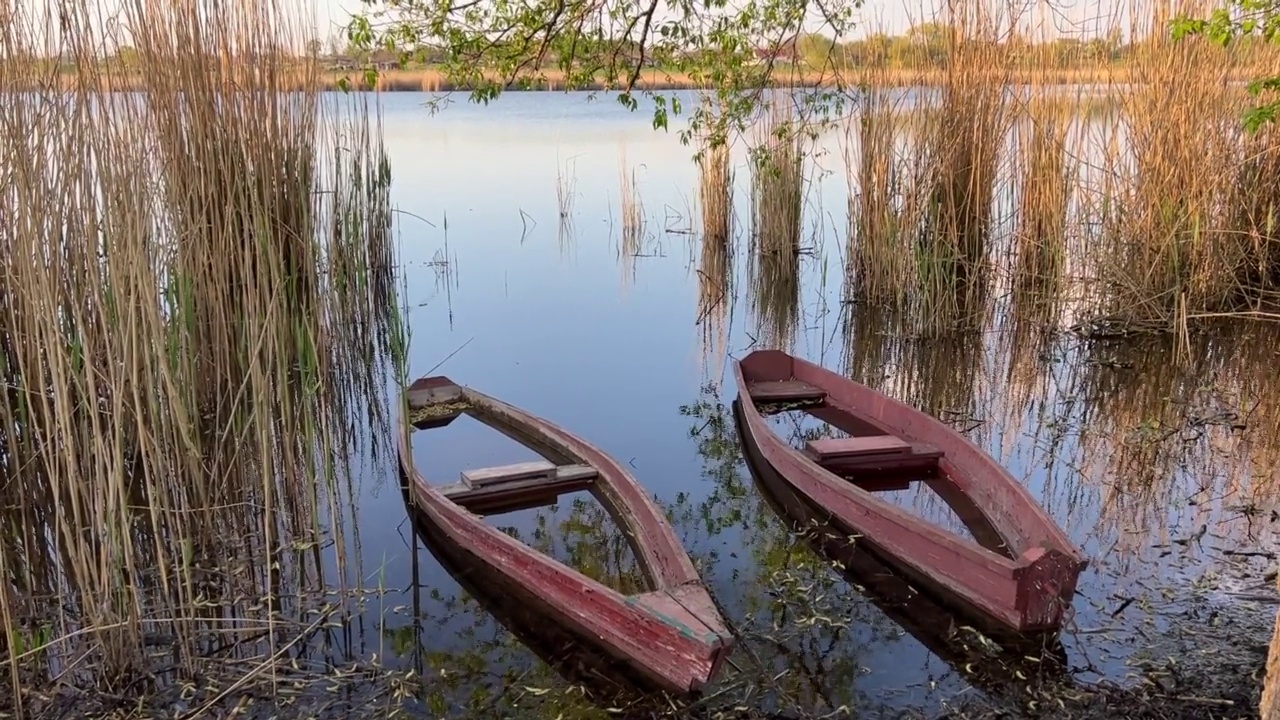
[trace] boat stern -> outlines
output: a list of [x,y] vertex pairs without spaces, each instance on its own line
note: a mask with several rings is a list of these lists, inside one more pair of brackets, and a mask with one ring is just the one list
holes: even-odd
[[706,588],[699,583],[691,583],[678,588],[657,591],[629,597],[626,603],[642,609],[648,614],[663,623],[669,631],[696,646],[697,650],[689,660],[678,664],[679,670],[684,679],[680,683],[686,693],[696,693],[714,680],[733,649],[734,641]]
[[406,423],[415,429],[422,430],[446,426],[466,411],[469,405],[464,388],[445,376],[421,377],[408,386],[405,391],[406,415]]
[[1021,620],[1021,629],[1026,631],[1059,627],[1072,606],[1078,578],[1087,563],[1057,549],[1038,546],[1029,549],[1023,553],[1020,559],[1024,564],[1015,571],[1016,591],[1015,608]]
[[786,353],[778,350],[757,350],[748,354],[738,362],[742,378],[746,383],[783,381],[791,379],[794,375],[794,362],[792,357]]

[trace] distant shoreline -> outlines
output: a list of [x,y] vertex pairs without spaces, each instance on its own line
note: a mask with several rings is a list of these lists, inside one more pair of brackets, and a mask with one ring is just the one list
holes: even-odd
[[[948,72],[944,69],[907,69],[861,68],[843,72],[808,72],[786,68],[774,73],[770,87],[779,88],[856,87],[862,85],[879,88],[939,87],[947,84]],[[1145,82],[1141,69],[1127,64],[1086,68],[1020,68],[982,72],[996,85],[1067,86],[1141,84]],[[469,91],[470,87],[451,83],[439,69],[426,68],[379,70],[375,89],[380,92],[438,92]],[[693,91],[714,89],[700,84],[687,75],[650,69],[641,73],[635,88],[641,91]],[[363,68],[345,69],[319,68],[313,75],[320,91],[337,91],[342,89],[344,80],[351,89],[366,91],[375,90],[365,82]],[[142,89],[144,84],[140,76],[113,74],[93,78],[104,91],[128,92]],[[549,70],[543,79],[527,87],[507,87],[504,92],[565,92],[564,74],[557,70]],[[623,83],[609,84],[599,79],[589,86],[575,89],[583,91],[618,91]],[[1259,72],[1249,68],[1232,68],[1230,79],[1234,82],[1246,82]],[[70,91],[77,83],[75,73],[62,73],[55,81]],[[298,71],[295,90],[302,90],[308,82],[305,78],[310,73]],[[976,71],[967,68],[965,74],[972,80]]]
[[[943,85],[948,73],[941,69],[908,70],[875,68],[838,73],[790,71],[774,72],[772,88],[805,88],[868,85],[874,87],[914,87]],[[1136,68],[1128,66],[1104,66],[1095,68],[1056,69],[1034,68],[990,72],[993,83],[1022,85],[1067,85],[1120,84],[1143,81]],[[442,72],[431,68],[380,70],[376,90],[384,92],[438,92],[465,91],[471,88],[450,83]],[[642,72],[635,89],[650,91],[701,90],[713,88],[700,85],[687,75],[669,73],[656,69]],[[344,77],[353,89],[372,90],[365,82],[361,70],[325,70],[321,72],[322,89],[338,90]],[[546,71],[544,79],[529,87],[509,87],[504,92],[544,92],[565,90],[564,75],[558,71]],[[602,80],[579,89],[585,91],[619,90],[619,84],[610,86]],[[1252,77],[1252,71],[1238,68],[1233,79],[1243,81]]]

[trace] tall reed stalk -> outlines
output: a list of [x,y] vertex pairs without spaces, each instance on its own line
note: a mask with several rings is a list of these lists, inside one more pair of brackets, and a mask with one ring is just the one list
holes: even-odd
[[[351,462],[386,435],[386,358],[404,353],[395,302],[387,161],[363,100],[321,100],[314,58],[302,58],[304,5],[281,0],[227,3],[126,0],[121,4],[16,2],[0,34],[0,161],[0,370],[7,392],[0,411],[0,616],[14,698],[20,706],[56,675],[63,685],[128,688],[131,696],[208,672],[211,645],[247,657],[298,636],[301,626],[288,618],[322,606],[307,591],[345,578],[343,519],[351,501]],[[123,41],[133,46],[145,72],[138,74],[99,53]],[[68,77],[22,58],[47,57],[57,49],[75,68]],[[194,702],[216,702],[216,688],[197,692]],[[340,549],[335,559],[320,552],[330,542]],[[108,37],[99,19],[115,12]],[[321,577],[335,562],[339,577]]]
[[[900,108],[887,90],[870,87],[856,119],[857,133],[850,132],[845,151],[845,162],[851,190],[848,203],[849,225],[849,277],[846,282],[854,297],[875,303],[901,303],[907,299],[914,271],[914,233],[910,231],[913,203],[902,187],[902,162],[898,154],[898,142],[903,125],[900,121]],[[872,77],[879,74],[873,69],[865,72]]]
[[758,146],[753,149],[751,194],[752,222],[751,274],[756,291],[753,295],[753,309],[762,340],[769,346],[786,349],[791,343],[799,313],[801,239],[804,220],[804,177],[805,129],[784,100],[773,104],[770,114],[764,121]]
[[634,169],[627,164],[625,154],[620,155],[619,182],[621,221],[619,252],[624,284],[628,282],[635,273],[635,259],[642,254],[645,226],[643,202],[637,187]]
[[699,200],[701,215],[703,240],[724,244],[730,241],[732,229],[733,203],[733,176],[730,160],[729,146],[724,143],[716,145],[707,144],[698,160],[699,170]]
[[728,337],[727,316],[733,290],[732,282],[733,266],[732,226],[733,212],[733,177],[729,147],[725,142],[717,145],[707,143],[698,159],[699,173],[699,199],[702,229],[700,241],[700,256],[697,268],[699,293],[697,322],[703,329],[702,336],[703,346],[701,355],[713,369],[722,363]]
[[1021,182],[1018,194],[1017,217],[1013,241],[1013,286],[1021,298],[1030,295],[1056,296],[1061,289],[1066,259],[1066,235],[1070,219],[1068,215],[1074,171],[1065,146],[1069,121],[1064,105],[1050,102],[1042,96],[1033,96],[1027,104],[1027,111],[1018,128],[1017,167]]
[[752,165],[752,213],[754,242],[771,252],[799,253],[803,228],[805,131],[786,102],[781,100],[771,106],[770,116],[763,123],[761,137],[753,152]]

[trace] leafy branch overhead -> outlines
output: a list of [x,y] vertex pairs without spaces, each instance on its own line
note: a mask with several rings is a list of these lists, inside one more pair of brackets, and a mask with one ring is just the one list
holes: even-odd
[[[862,0],[593,0],[363,0],[368,10],[355,15],[348,29],[349,40],[358,49],[396,52],[401,66],[430,64],[440,71],[449,86],[469,88],[472,101],[487,103],[506,89],[554,86],[568,91],[603,87],[618,91],[617,100],[631,111],[639,107],[638,95],[650,99],[655,129],[667,129],[671,117],[689,110],[690,126],[680,133],[684,141],[700,130],[720,142],[731,128],[741,129],[760,107],[766,90],[783,69],[802,32],[842,36],[851,28],[853,12]],[[682,107],[676,94],[660,91],[662,77],[681,77],[707,91],[713,101],[688,110]]]
[[[1250,41],[1259,38],[1266,43],[1280,42],[1280,0],[1228,0],[1227,5],[1215,10],[1206,18],[1197,18],[1183,15],[1173,21],[1171,28],[1173,39],[1197,36],[1205,37],[1225,47],[1234,42]],[[1254,98],[1271,98],[1265,101],[1260,100],[1244,114],[1244,126],[1251,132],[1276,121],[1280,114],[1280,99],[1276,98],[1280,90],[1280,75],[1258,77],[1249,83],[1248,90]]]

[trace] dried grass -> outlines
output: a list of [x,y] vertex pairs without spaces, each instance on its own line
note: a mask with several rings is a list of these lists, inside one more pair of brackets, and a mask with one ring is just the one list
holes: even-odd
[[[133,45],[147,71],[133,96],[101,92],[139,82],[127,69],[94,58],[105,43],[97,4],[16,3],[0,35],[0,90],[0,268],[0,368],[8,395],[0,407],[0,608],[15,699],[61,671],[61,682],[115,688],[149,674],[148,644],[158,636],[172,639],[170,661],[190,670],[211,632],[243,641],[260,634],[275,648],[297,633],[280,616],[322,572],[321,543],[335,543],[339,576],[347,573],[343,530],[353,459],[367,450],[364,427],[385,428],[386,357],[402,354],[404,338],[395,328],[388,165],[364,100],[340,100],[326,108],[315,88],[316,67],[292,56],[303,40],[301,7],[271,0],[237,5],[127,0],[111,26]],[[78,66],[72,86],[39,64],[11,60],[48,54],[45,29],[59,26],[63,54]]]
[[848,136],[850,289],[859,301],[915,306],[936,332],[952,327],[986,307],[992,268],[1009,277],[1022,297],[1056,295],[1071,287],[1087,290],[1090,314],[1132,327],[1177,330],[1198,319],[1243,314],[1274,319],[1280,298],[1276,211],[1280,195],[1271,179],[1280,171],[1280,148],[1274,128],[1250,135],[1239,125],[1247,94],[1237,82],[1242,73],[1280,67],[1280,51],[1261,44],[1226,51],[1202,39],[1170,40],[1167,21],[1175,12],[1207,13],[1209,5],[1188,2],[1139,8],[1127,22],[1126,74],[1089,89],[1035,88],[1025,104],[1017,100],[1019,49],[1009,30],[1024,19],[1004,17],[979,0],[953,0],[936,20],[947,30],[933,39],[937,86],[916,90],[914,103],[889,87],[885,58],[869,58],[853,78],[868,90]]

